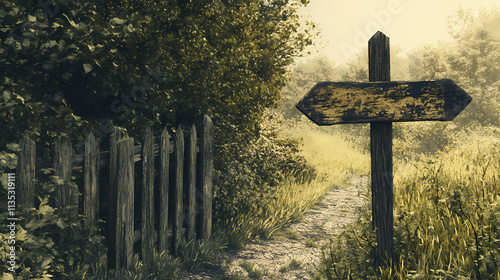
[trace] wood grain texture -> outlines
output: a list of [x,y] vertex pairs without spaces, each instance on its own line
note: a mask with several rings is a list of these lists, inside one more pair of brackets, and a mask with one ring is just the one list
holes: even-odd
[[159,253],[168,251],[168,235],[169,219],[168,215],[169,201],[169,156],[171,149],[169,144],[170,138],[167,128],[164,128],[161,135],[160,146],[160,203],[159,212],[160,210],[159,223],[159,233],[158,235]]
[[209,239],[212,231],[212,211],[213,189],[213,152],[214,140],[213,123],[209,117],[205,115],[203,120],[200,138],[201,142],[200,145],[201,148],[200,155],[201,160],[202,186],[202,221],[201,223],[202,227],[201,237],[204,239]]
[[[55,175],[59,177],[59,183],[56,187],[56,207],[59,208],[71,205],[78,205],[78,190],[74,188],[71,184],[71,176],[72,170],[71,165],[72,151],[72,147],[71,142],[67,139],[58,139],[55,144],[54,159],[54,163]],[[78,208],[74,208],[69,211],[71,217],[76,217],[78,214]]]
[[[375,260],[375,265],[378,266],[385,264],[389,260],[394,261],[393,222],[393,171],[392,148],[392,122],[387,122],[383,123],[370,123],[371,147],[372,196],[372,224],[376,234],[377,246]],[[369,41],[369,77],[370,81],[386,81],[390,80],[390,59],[389,38],[379,31]]]
[[141,242],[142,260],[147,263],[149,263],[153,260],[154,242],[154,221],[153,217],[154,205],[154,198],[153,194],[154,188],[154,164],[153,147],[154,141],[152,132],[150,127],[147,127],[143,137],[143,151],[142,158],[143,162],[142,169],[143,167],[142,177],[142,212],[141,227],[142,237]]
[[119,268],[131,269],[133,265],[133,248],[134,226],[134,164],[133,160],[134,148],[134,140],[131,138],[125,138],[117,142],[117,198],[116,235],[115,241],[116,255],[116,267]]
[[394,122],[413,121],[451,121],[470,103],[471,97],[450,79],[433,81],[409,82],[373,82],[367,83],[345,82],[322,82],[313,87],[309,93],[297,104],[297,108],[318,125],[326,125],[350,123]]
[[[99,155],[99,145],[92,132],[87,137],[85,144],[84,174],[83,177],[83,211],[85,218],[84,223],[84,227],[90,236],[95,235],[96,233],[97,222],[99,210],[99,194],[98,183],[99,169],[98,165]],[[88,252],[84,250],[83,259],[86,264],[91,264],[93,260],[97,257],[96,253],[98,248],[92,247],[87,243],[87,248]]]
[[35,142],[25,135],[20,142],[20,149],[18,162],[17,169],[18,173],[16,177],[17,182],[16,187],[19,193],[17,200],[17,203],[26,208],[30,208],[34,207],[35,195],[34,197],[35,179],[35,171],[36,153],[36,149]]
[[[107,158],[106,159],[109,164],[109,176],[110,181],[109,190],[108,222],[108,236],[109,240],[108,245],[108,269],[115,269],[116,261],[116,226],[117,204],[117,184],[118,176],[117,153],[118,141],[122,139],[123,135],[122,131],[116,128],[111,135],[110,142],[110,150]],[[101,160],[103,155],[101,152]]]
[[184,157],[184,137],[183,133],[182,126],[179,125],[176,132],[175,139],[175,180],[174,203],[174,213],[175,221],[173,227],[173,231],[174,235],[173,240],[173,247],[174,255],[177,255],[178,253],[180,243],[183,239],[182,233],[183,219],[183,192]]
[[188,141],[188,145],[186,153],[187,167],[187,192],[188,196],[187,227],[187,236],[189,240],[195,239],[196,234],[196,230],[195,226],[196,216],[196,163],[197,154],[196,143],[197,137],[196,128],[194,124],[193,124],[190,131]]

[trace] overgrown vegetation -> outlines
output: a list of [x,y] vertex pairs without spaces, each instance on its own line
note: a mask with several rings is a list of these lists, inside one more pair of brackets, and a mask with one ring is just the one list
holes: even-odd
[[[335,187],[339,187],[348,180],[352,173],[361,174],[368,174],[369,159],[367,155],[350,146],[341,136],[327,133],[308,122],[296,121],[282,122],[279,136],[291,139],[301,138],[300,154],[310,165],[315,167],[314,177],[303,177],[304,171],[301,176],[293,176],[289,174],[266,195],[260,196],[258,207],[251,207],[245,212],[241,212],[219,225],[227,230],[229,246],[240,247],[250,240],[255,239],[266,239],[285,225],[301,218],[304,213],[330,190]],[[310,174],[308,169],[300,169],[305,171]]]
[[[114,125],[122,126],[133,136],[138,136],[147,124],[160,131],[164,126],[191,123],[204,114],[210,115],[215,123],[216,155],[214,210],[215,239],[182,243],[176,259],[167,253],[155,254],[153,264],[143,264],[136,255],[133,271],[108,271],[104,240],[100,235],[89,236],[81,225],[83,217],[69,218],[65,210],[49,206],[57,180],[50,171],[36,182],[39,201],[33,210],[18,210],[23,219],[17,229],[18,279],[175,279],[185,270],[220,266],[219,251],[226,246],[241,247],[251,239],[266,239],[289,222],[297,220],[331,188],[342,185],[351,174],[368,174],[368,125],[354,125],[320,129],[296,113],[293,105],[319,80],[367,81],[366,51],[341,69],[322,58],[297,65],[291,72],[291,81],[284,90],[287,66],[311,43],[312,33],[309,25],[301,32],[295,9],[309,1],[273,1],[248,0],[236,1],[106,1],[58,1],[60,9],[52,16],[27,1],[1,1],[0,63],[4,65],[0,82],[0,119],[3,123],[0,138],[0,171],[2,178],[1,196],[6,197],[6,174],[16,168],[18,141],[25,130],[33,131],[31,137],[39,141],[39,157],[48,155],[55,138],[69,137],[76,142],[99,123],[101,136]],[[498,9],[484,9],[476,17],[469,11],[460,10],[451,21],[455,39],[454,43],[426,47],[406,56],[392,55],[393,80],[413,80],[451,78],[473,96],[473,102],[454,122],[438,123],[395,124],[394,150],[397,164],[395,190],[395,236],[398,265],[395,270],[379,270],[373,267],[374,238],[369,204],[362,210],[359,219],[325,249],[321,271],[327,279],[431,278],[448,279],[499,279],[500,213],[499,201],[500,171],[499,106],[500,48],[492,42],[487,29],[480,29],[485,20],[498,18]],[[9,249],[7,228],[0,229],[0,266],[5,269]],[[81,260],[86,247],[83,242],[96,244],[102,250],[95,252],[93,265],[83,265]],[[244,263],[250,277],[273,276],[249,263]],[[272,110],[283,95],[281,113]],[[300,262],[292,262],[282,270],[300,267]],[[5,219],[7,214],[1,211],[0,218]],[[313,239],[307,245],[317,246]],[[403,52],[393,47],[394,54]]]
[[[500,257],[500,248],[498,242],[500,236],[499,215],[499,195],[500,163],[498,159],[500,155],[500,141],[498,128],[488,128],[489,134],[485,135],[483,130],[455,139],[453,147],[434,156],[426,156],[416,163],[401,164],[396,172],[394,202],[395,226],[394,230],[398,265],[397,270],[381,272],[384,277],[394,276],[398,279],[406,279],[414,277],[425,279],[498,279],[500,272],[498,261]],[[371,214],[368,206],[355,224],[347,228],[343,234],[324,251],[324,272],[328,279],[380,279],[380,271],[373,267],[374,239],[371,222]]]
[[[256,206],[258,196],[272,197],[285,177],[293,182],[305,182],[314,177],[314,171],[298,154],[298,142],[279,137],[269,128],[261,129],[266,108],[276,106],[286,81],[286,67],[312,43],[313,25],[299,23],[296,8],[308,4],[306,0],[265,1],[255,0],[229,1],[59,1],[49,4],[20,1],[0,1],[2,26],[0,30],[0,62],[2,66],[0,84],[0,118],[2,125],[0,136],[0,171],[2,175],[2,196],[7,186],[5,175],[16,168],[16,145],[26,130],[37,143],[37,158],[51,156],[53,143],[59,138],[71,138],[77,153],[83,153],[82,140],[92,129],[106,150],[106,136],[113,126],[121,126],[136,140],[146,126],[152,126],[154,131],[180,124],[190,124],[207,113],[215,124],[215,159],[216,177],[215,216],[220,224]],[[56,279],[91,278],[89,267],[79,265],[83,249],[80,245],[85,237],[80,226],[82,217],[71,220],[46,203],[50,193],[40,191],[47,186],[54,186],[53,180],[39,179],[35,184],[41,203],[37,203],[33,220],[27,218],[25,228],[17,228],[19,234],[27,232],[27,243],[17,244],[27,252],[18,254],[18,273],[22,279],[48,277],[50,273]],[[172,278],[180,267],[187,269],[215,265],[223,241],[184,243],[179,260],[166,255],[158,255],[155,268],[138,262],[133,273],[140,278]],[[58,243],[55,231],[75,233],[68,236],[69,247]],[[100,277],[110,277],[101,259],[92,270]],[[6,250],[6,240],[2,238],[2,248]],[[148,275],[152,271],[158,271],[158,275]],[[173,274],[161,274],[169,269]],[[6,260],[5,250],[0,259]],[[6,227],[0,233],[6,234]]]
[[451,33],[456,38],[454,42],[426,47],[409,55],[412,62],[407,65],[411,80],[452,78],[472,96],[474,101],[452,122],[441,123],[437,122],[395,124],[394,143],[395,162],[394,207],[394,235],[396,259],[393,269],[374,267],[375,238],[371,221],[371,195],[367,189],[367,205],[361,210],[358,220],[323,249],[322,264],[322,277],[329,279],[500,279],[500,258],[498,215],[500,168],[500,132],[498,120],[498,98],[500,73],[498,69],[500,50],[490,36],[488,26],[500,17],[498,9],[484,8],[477,11],[469,10],[458,10],[456,15],[450,18]]

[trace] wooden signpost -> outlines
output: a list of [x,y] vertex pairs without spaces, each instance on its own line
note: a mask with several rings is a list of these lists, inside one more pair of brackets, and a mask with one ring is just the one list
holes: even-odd
[[392,122],[409,121],[427,121],[432,120],[451,121],[469,104],[472,98],[451,80],[426,81],[418,82],[390,82],[390,57],[389,38],[381,32],[377,32],[368,42],[369,60],[369,83],[341,82],[337,83],[329,82],[320,82],[296,105],[298,109],[318,125],[327,125],[351,123],[370,123],[371,149],[372,205],[372,222],[376,235],[377,246],[375,262],[376,267],[394,260],[393,227],[393,174],[392,151]]

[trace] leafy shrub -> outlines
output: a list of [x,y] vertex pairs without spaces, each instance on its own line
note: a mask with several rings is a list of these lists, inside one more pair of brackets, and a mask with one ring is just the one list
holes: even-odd
[[278,125],[282,119],[278,115],[268,114],[261,125],[260,136],[249,144],[239,148],[234,160],[227,163],[223,170],[216,170],[216,192],[214,198],[216,220],[227,220],[239,214],[247,212],[252,209],[256,209],[266,204],[268,200],[272,199],[279,184],[291,178],[298,182],[307,182],[315,177],[315,170],[306,163],[305,159],[299,155],[299,145],[298,141],[285,138],[277,133]]
[[[27,209],[16,209],[16,214],[20,220],[16,226],[16,279],[49,279],[53,276],[57,279],[69,279],[82,278],[90,265],[83,265],[83,253],[89,249],[88,245],[92,245],[96,248],[102,248],[103,237],[98,235],[89,235],[89,228],[82,228],[82,217],[70,217],[69,212],[74,206],[67,206],[63,208],[54,208],[49,205],[49,201],[53,193],[58,180],[57,176],[51,176],[47,181],[39,180],[37,184],[39,193],[38,202],[35,208]],[[11,245],[7,242],[9,234],[4,226],[0,233],[1,246],[0,253],[2,260],[2,267],[7,271],[6,255]],[[3,210],[0,214],[1,220],[6,220],[8,214]],[[6,195],[6,189],[2,188],[2,195]],[[71,188],[77,185],[70,185]]]

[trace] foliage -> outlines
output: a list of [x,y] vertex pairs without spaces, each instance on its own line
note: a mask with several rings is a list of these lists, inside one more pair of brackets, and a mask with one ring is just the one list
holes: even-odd
[[447,78],[453,80],[473,97],[472,102],[457,118],[461,125],[474,125],[474,121],[482,125],[500,125],[500,116],[497,109],[500,105],[499,93],[500,87],[500,50],[494,39],[492,31],[489,27],[491,21],[500,17],[500,12],[497,8],[491,7],[478,10],[471,10],[459,9],[456,14],[449,18],[450,32],[454,39],[452,43],[445,43],[426,47],[421,53],[412,55],[415,62],[414,68],[421,69],[415,73],[415,79],[440,79]]
[[217,215],[216,220],[223,221],[234,217],[239,214],[264,207],[268,200],[274,198],[279,184],[288,180],[299,182],[305,182],[311,180],[315,175],[314,169],[306,163],[305,159],[298,154],[298,141],[281,136],[277,132],[278,125],[282,121],[279,115],[269,113],[261,123],[260,137],[249,144],[238,149],[229,146],[228,150],[236,150],[235,160],[226,163],[225,168],[217,174],[215,183],[216,187],[214,198],[215,210]]
[[[81,218],[68,216],[71,207],[59,208],[51,207],[48,203],[58,179],[53,175],[48,182],[40,182],[39,195],[39,202],[36,208],[28,209],[16,209],[16,216],[20,219],[16,226],[16,279],[49,279],[53,277],[57,279],[70,279],[81,278],[89,266],[83,264],[82,257],[84,252],[89,252],[87,245],[95,246],[97,248],[102,248],[103,237],[89,234],[89,228],[82,228]],[[7,241],[10,235],[5,227],[0,232],[1,243],[0,254],[3,266],[7,272],[7,253],[11,251]],[[4,221],[7,217],[7,211],[2,211],[0,215]],[[1,194],[6,196],[6,189],[2,188]]]
[[[109,132],[114,125],[124,127],[130,136],[138,139],[144,127],[150,125],[157,131],[168,125],[192,123],[206,113],[215,121],[216,167],[221,184],[217,186],[221,215],[230,215],[235,208],[242,209],[250,204],[234,206],[240,201],[234,200],[226,202],[221,198],[232,198],[231,184],[238,184],[241,193],[261,194],[269,191],[294,170],[305,171],[297,176],[298,180],[307,180],[313,173],[296,153],[296,143],[259,130],[265,108],[276,106],[287,78],[285,69],[312,41],[311,24],[301,25],[295,9],[307,4],[307,0],[175,1],[126,0],[120,1],[62,1],[49,5],[20,0],[12,2],[1,0],[0,5],[0,17],[3,22],[0,35],[0,62],[3,66],[0,71],[0,120],[3,125],[0,134],[0,158],[2,171],[15,169],[15,153],[9,151],[27,130],[37,143],[38,159],[52,153],[51,144],[58,138],[71,138],[78,154],[82,152],[83,137],[92,129],[101,131],[100,136]],[[49,219],[48,225],[38,229],[42,235],[54,226]],[[50,267],[54,273],[65,274],[64,267]],[[230,206],[228,212],[223,212],[225,203]],[[237,172],[246,169],[242,179]],[[75,235],[75,245],[82,239]],[[226,162],[232,162],[233,167],[226,167]],[[245,151],[244,156],[236,155],[240,151]],[[73,247],[75,253],[82,248]],[[226,176],[230,173],[238,178]]]
[[303,115],[295,106],[309,91],[317,82],[324,81],[334,81],[338,79],[334,62],[329,60],[326,56],[319,56],[317,57],[309,58],[306,60],[298,63],[294,65],[290,73],[290,79],[283,90],[284,94],[280,104],[280,110],[283,114],[285,118],[297,118]]
[[1,80],[0,87],[0,116],[6,125],[0,136],[2,146],[17,141],[25,130],[34,131],[34,138],[44,143],[67,134],[75,141],[81,141],[83,130],[88,130],[104,122],[108,123],[103,129],[108,130],[111,125],[124,126],[132,137],[139,135],[146,125],[157,126],[155,132],[167,125],[192,122],[204,114],[211,116],[216,126],[216,134],[226,136],[217,138],[217,145],[230,142],[244,141],[258,132],[258,122],[265,108],[276,105],[286,80],[286,66],[311,43],[310,25],[301,26],[295,10],[308,1],[287,0],[265,1],[258,0],[224,1],[150,1],[127,0],[108,2],[98,0],[88,1],[58,1],[55,6],[33,5],[28,1],[1,1],[1,16],[3,22],[0,45]]
[[500,140],[498,136],[498,128],[491,127],[475,131],[464,132],[448,150],[411,165],[401,166],[396,173],[401,175],[395,179],[394,209],[395,217],[395,246],[398,263],[396,270],[379,271],[373,268],[374,236],[371,228],[369,208],[362,211],[359,221],[345,232],[324,251],[323,264],[323,273],[331,279],[374,279],[395,277],[397,279],[418,278],[427,279],[435,278],[446,279],[497,279],[500,274],[498,263],[500,256],[498,242],[500,235],[498,217],[499,211],[498,202]]
[[182,261],[183,268],[188,271],[195,271],[201,268],[205,268],[207,267],[212,268],[220,266],[221,262],[219,253],[224,249],[226,245],[223,237],[223,233],[214,232],[212,236],[209,240],[193,240],[185,241],[181,242],[179,249],[180,260]]
[[273,189],[272,195],[264,196],[257,202],[260,207],[252,207],[246,212],[238,212],[234,217],[217,222],[217,227],[224,229],[227,235],[228,245],[232,247],[240,247],[250,240],[255,239],[267,239],[288,223],[300,219],[304,213],[330,190],[345,183],[352,173],[363,174],[368,174],[369,161],[366,156],[349,145],[341,136],[323,132],[314,125],[293,120],[288,120],[282,126],[278,134],[289,139],[301,139],[300,156],[304,157],[314,168],[316,176],[310,180],[297,180],[291,175]]

